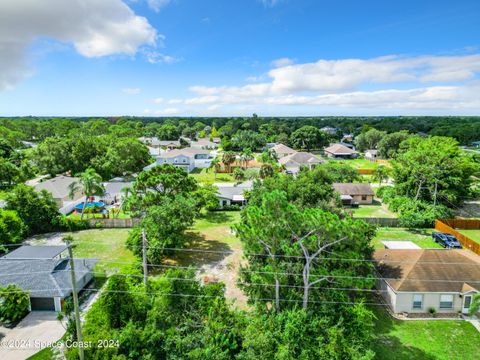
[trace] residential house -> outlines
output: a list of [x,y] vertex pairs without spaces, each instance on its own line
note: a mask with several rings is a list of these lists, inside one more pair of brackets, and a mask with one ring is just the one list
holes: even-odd
[[480,141],[475,141],[471,143],[471,147],[473,147],[479,149],[480,149]]
[[61,175],[51,179],[45,180],[35,185],[34,186],[37,191],[45,190],[51,193],[59,209],[60,209],[83,198],[83,195],[80,191],[74,194],[73,198],[70,198],[70,185],[73,183],[78,181],[78,178],[74,177],[65,176]]
[[323,127],[320,130],[330,135],[336,135],[336,134],[338,130],[338,129],[333,127],[327,126]]
[[374,256],[379,279],[377,285],[383,297],[394,313],[422,314],[429,313],[432,308],[438,313],[468,313],[474,295],[480,293],[480,257],[467,250],[449,249],[380,249],[375,251]]
[[119,202],[124,194],[124,189],[128,189],[133,186],[133,182],[120,182],[113,181],[109,182],[104,183],[105,192],[101,200],[106,204],[115,204]]
[[341,140],[342,143],[352,143],[354,139],[354,135],[352,134],[343,134],[343,136]]
[[344,206],[349,206],[363,204],[373,204],[374,193],[369,183],[334,183],[333,186],[334,190],[339,194],[341,199]]
[[210,151],[191,147],[187,148],[179,149],[169,151],[157,156],[155,162],[145,167],[144,170],[148,170],[155,166],[167,163],[183,169],[189,173],[196,168],[206,168],[210,167],[213,158],[210,154]]
[[277,156],[279,159],[286,156],[296,153],[297,152],[293,149],[283,144],[279,143],[270,148],[277,154]]
[[303,167],[311,169],[320,164],[326,163],[325,161],[310,153],[306,152],[295,152],[291,154],[283,157],[278,160],[279,164],[284,167],[286,173],[297,174],[300,170]]
[[[66,249],[65,246],[24,246],[0,258],[0,287],[13,284],[28,292],[30,299],[30,310],[38,310],[61,311],[64,300],[72,294],[70,267],[70,259],[63,255]],[[74,263],[76,274],[76,283],[77,291],[81,290],[93,279],[92,270],[98,260],[94,259],[75,259]]]
[[338,159],[349,159],[356,158],[358,154],[357,151],[354,150],[342,144],[336,143],[337,144],[333,144],[326,148],[324,150],[325,155],[329,157],[329,158]]
[[253,181],[247,181],[239,184],[218,184],[217,187],[218,187],[217,196],[219,200],[219,207],[222,208],[233,205],[238,205],[242,207],[246,204],[245,193],[253,188]]
[[139,140],[143,143],[149,147],[156,149],[162,149],[171,150],[182,147],[179,140],[160,140],[156,137],[140,137]]
[[370,161],[375,162],[377,160],[378,154],[378,150],[372,149],[365,151],[365,159]]
[[191,147],[199,149],[212,150],[217,149],[219,145],[218,143],[214,142],[204,138],[201,138],[197,140],[199,141],[192,141],[191,143]]

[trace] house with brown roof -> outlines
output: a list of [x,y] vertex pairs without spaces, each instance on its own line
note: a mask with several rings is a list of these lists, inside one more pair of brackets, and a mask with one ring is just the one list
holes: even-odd
[[274,151],[279,159],[286,156],[293,154],[296,152],[295,150],[283,144],[279,143],[270,148]]
[[339,194],[342,201],[343,205],[348,206],[363,204],[373,204],[374,193],[369,183],[334,183],[332,185],[335,191]]
[[76,201],[80,199],[84,196],[82,192],[76,192],[72,198],[70,198],[70,186],[79,180],[78,178],[68,176],[60,175],[53,178],[44,180],[34,185],[35,190],[39,192],[43,190],[50,192],[58,207],[58,208],[62,208],[68,204]]
[[337,144],[333,144],[326,148],[324,150],[325,155],[329,157],[329,158],[338,159],[349,159],[356,158],[358,154],[358,152],[342,144],[336,143]]
[[295,152],[291,154],[283,157],[278,160],[278,163],[284,167],[286,173],[297,174],[300,170],[303,167],[311,169],[320,164],[326,163],[325,161],[310,153],[306,152]]
[[378,278],[377,286],[386,302],[394,313],[409,313],[414,314],[427,313],[433,308],[438,313],[450,314],[459,312],[467,314],[474,295],[480,293],[480,257],[467,250],[453,249],[380,249],[375,251],[374,256]]

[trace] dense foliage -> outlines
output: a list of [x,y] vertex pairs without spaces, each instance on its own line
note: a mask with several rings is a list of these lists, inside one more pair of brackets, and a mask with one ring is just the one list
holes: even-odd
[[20,320],[28,314],[30,302],[28,293],[24,291],[15,285],[7,285],[6,287],[0,288],[0,322],[15,322]]

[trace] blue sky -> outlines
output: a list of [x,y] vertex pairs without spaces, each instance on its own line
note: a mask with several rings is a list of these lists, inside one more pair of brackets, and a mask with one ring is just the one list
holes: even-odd
[[97,115],[186,116],[274,115],[323,115],[480,114],[480,89],[480,1],[415,1],[237,0],[102,0],[101,5],[96,0],[49,0],[47,5],[39,0],[5,0],[0,3],[0,115],[38,115],[93,116]]

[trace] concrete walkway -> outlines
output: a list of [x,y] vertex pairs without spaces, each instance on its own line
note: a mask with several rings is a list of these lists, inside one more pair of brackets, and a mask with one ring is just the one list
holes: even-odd
[[480,320],[475,316],[471,317],[464,317],[466,321],[470,322],[480,333]]
[[56,312],[47,312],[35,311],[30,313],[13,329],[7,329],[1,328],[0,331],[4,337],[0,341],[0,359],[5,360],[22,360],[26,359],[52,343],[60,339],[66,331],[56,318]]

